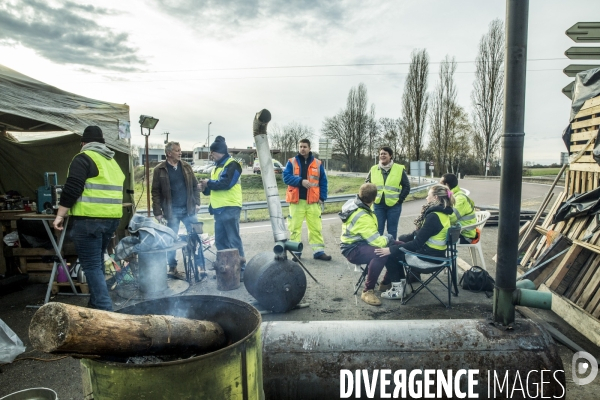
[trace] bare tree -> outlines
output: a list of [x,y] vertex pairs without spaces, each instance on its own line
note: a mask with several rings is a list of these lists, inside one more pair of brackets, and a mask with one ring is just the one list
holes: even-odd
[[414,50],[411,55],[411,62],[409,68],[409,72],[405,83],[402,101],[402,113],[404,124],[403,128],[409,142],[409,157],[419,161],[422,149],[423,149],[426,119],[428,108],[428,96],[427,89],[428,83],[429,57],[425,49]]
[[375,117],[375,105],[371,103],[368,126],[369,143],[368,158],[370,164],[372,160],[377,160],[378,149],[380,146],[380,128],[378,123]]
[[350,89],[347,100],[346,108],[340,111],[336,116],[325,119],[322,129],[322,134],[333,141],[334,145],[333,150],[342,154],[345,160],[346,166],[349,171],[356,171],[359,165],[361,156],[366,149],[369,138],[369,129],[371,116],[367,112],[367,90],[364,84],[360,83],[357,88],[354,87]]
[[281,128],[277,125],[275,125],[271,128],[269,136],[270,136],[271,146],[272,149],[277,148],[282,152],[283,158],[282,162],[297,153],[298,147],[298,142],[302,139],[308,139],[312,141],[314,134],[313,128],[294,121]]
[[472,155],[471,139],[473,134],[473,130],[466,112],[463,108],[455,104],[452,110],[452,122],[451,129],[449,133],[449,140],[446,149],[447,156],[446,154],[447,165],[445,166],[446,170],[455,174],[459,173],[460,169]]
[[401,119],[384,118],[380,118],[379,123],[381,130],[381,145],[391,147],[394,152],[394,159],[398,161],[406,158],[407,147],[400,130],[402,125]]
[[442,173],[448,167],[446,150],[453,139],[456,121],[453,118],[458,115],[455,110],[457,106],[456,101],[457,93],[456,86],[454,82],[454,75],[456,68],[456,62],[447,55],[440,65],[439,80],[432,97],[432,102],[429,116],[430,126],[430,140],[429,147],[433,155],[436,170]]
[[488,32],[482,38],[479,44],[479,50],[476,60],[476,68],[474,85],[471,97],[473,106],[474,144],[476,157],[484,161],[483,166],[487,177],[487,164],[498,149],[502,125],[503,96],[504,77],[503,68],[505,41],[503,21],[496,19],[490,23]]

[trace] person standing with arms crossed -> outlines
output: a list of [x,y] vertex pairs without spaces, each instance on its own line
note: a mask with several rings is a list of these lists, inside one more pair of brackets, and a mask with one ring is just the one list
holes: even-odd
[[[290,214],[289,219],[290,241],[302,242],[302,224],[306,218],[309,242],[313,251],[313,259],[329,261],[333,258],[326,254],[322,232],[321,207],[327,198],[328,184],[325,171],[320,160],[313,157],[309,139],[302,139],[299,143],[299,151],[297,156],[289,159],[283,172],[283,182],[288,185],[285,201],[289,203]],[[300,259],[302,253],[295,253],[295,258]]]
[[123,214],[122,206],[124,175],[114,158],[115,153],[106,146],[102,131],[98,126],[87,126],[84,131],[81,140],[82,150],[73,159],[69,167],[67,179],[60,198],[59,208],[53,225],[56,230],[64,229],[63,222],[68,212],[72,220],[70,236],[73,242],[88,284],[90,293],[89,308],[112,311],[113,307],[106,284],[104,269],[104,254]]
[[395,238],[397,238],[398,224],[402,209],[402,204],[410,192],[410,182],[403,165],[394,163],[393,159],[393,151],[390,147],[382,146],[379,152],[379,164],[373,166],[364,182],[376,184],[378,190],[377,197],[374,204],[374,211],[377,217],[379,234],[383,235],[387,220],[387,232]]
[[[168,226],[178,236],[180,222],[183,222],[188,234],[192,232],[191,224],[197,222],[197,213],[200,207],[200,199],[197,179],[189,163],[181,160],[182,153],[180,143],[171,141],[165,145],[166,160],[158,164],[154,170],[151,190],[153,213],[156,219],[160,222],[165,218]],[[174,250],[167,253],[169,273],[176,273],[177,262]]]

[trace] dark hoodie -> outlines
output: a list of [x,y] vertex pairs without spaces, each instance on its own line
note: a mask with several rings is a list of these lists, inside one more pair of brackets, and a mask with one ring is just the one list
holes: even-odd
[[398,252],[401,247],[409,251],[437,257],[445,257],[445,250],[434,249],[426,245],[427,240],[440,232],[444,228],[439,218],[434,212],[441,212],[450,216],[453,212],[451,207],[444,207],[441,205],[428,208],[424,216],[424,223],[421,229],[415,231],[411,234],[401,236],[397,239],[406,243],[390,246],[390,251],[392,255]]

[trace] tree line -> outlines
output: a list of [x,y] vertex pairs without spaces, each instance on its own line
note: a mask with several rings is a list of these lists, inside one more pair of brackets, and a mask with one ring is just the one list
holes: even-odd
[[[374,104],[369,105],[367,87],[362,83],[350,89],[345,106],[335,115],[324,119],[321,130],[321,136],[333,141],[333,165],[348,171],[365,171],[377,161],[378,150],[382,145],[393,148],[395,161],[406,164],[415,160],[433,161],[436,173],[488,174],[485,165],[490,163],[490,170],[493,174],[498,167],[504,91],[504,28],[502,20],[496,19],[489,24],[488,32],[481,37],[475,64],[475,77],[471,94],[472,111],[471,115],[457,102],[457,89],[454,78],[457,66],[454,57],[447,56],[441,61],[434,89],[429,92],[429,56],[426,49],[417,49],[412,52],[409,69],[400,103],[399,117],[395,118],[376,117]],[[271,128],[270,139],[272,147],[281,150],[282,161],[296,154],[298,140],[302,138],[314,139],[314,129],[296,122],[284,126]]]

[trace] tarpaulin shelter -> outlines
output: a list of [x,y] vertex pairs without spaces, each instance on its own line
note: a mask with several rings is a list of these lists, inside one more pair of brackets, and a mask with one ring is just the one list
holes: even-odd
[[[44,172],[56,172],[58,176],[58,184],[65,184],[68,167],[72,159],[80,150],[80,138],[86,126],[97,125],[102,129],[107,146],[116,151],[115,157],[126,176],[124,188],[132,188],[129,136],[129,105],[110,103],[89,98],[70,93],[36,80],[4,66],[0,64],[0,193],[14,190],[35,200],[35,190],[44,184]],[[6,132],[48,133],[48,138],[23,142],[18,141]],[[64,136],[57,136],[49,132],[71,132]],[[124,195],[124,199],[128,199],[129,195]]]

